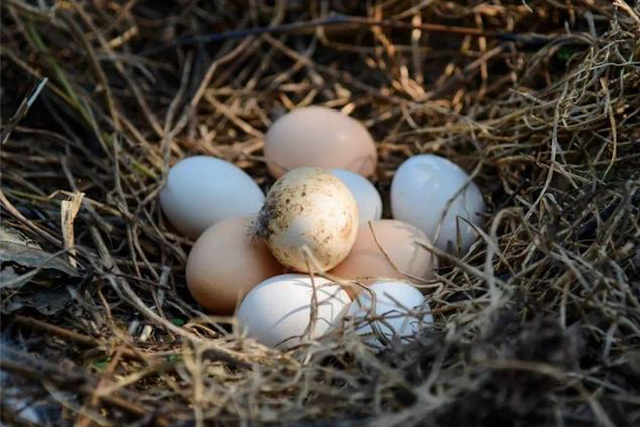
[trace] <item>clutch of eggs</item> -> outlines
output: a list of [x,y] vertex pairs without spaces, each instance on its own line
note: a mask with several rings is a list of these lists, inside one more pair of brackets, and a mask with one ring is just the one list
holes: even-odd
[[[233,164],[209,156],[196,156],[181,160],[170,169],[159,199],[162,209],[175,229],[185,235],[197,239],[189,255],[186,271],[188,289],[196,301],[209,312],[225,315],[237,314],[241,332],[266,345],[287,349],[296,344],[326,335],[345,319],[368,344],[376,347],[395,340],[404,341],[433,322],[423,294],[404,280],[434,280],[439,261],[428,249],[431,245],[462,255],[477,236],[473,226],[480,226],[485,208],[481,193],[465,172],[452,162],[434,155],[417,155],[405,161],[396,172],[391,185],[391,208],[393,219],[382,219],[382,200],[376,189],[368,179],[375,171],[377,160],[375,144],[367,130],[357,121],[334,110],[322,107],[308,107],[294,110],[275,121],[265,136],[264,152],[269,172],[278,179],[266,196],[250,176]],[[360,286],[343,287],[326,279],[305,274],[310,270],[325,271],[345,281],[356,280]]]

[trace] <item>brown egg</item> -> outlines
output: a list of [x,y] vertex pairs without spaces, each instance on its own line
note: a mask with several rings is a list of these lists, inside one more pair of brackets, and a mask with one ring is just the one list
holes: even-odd
[[372,175],[375,170],[377,159],[376,147],[371,136],[365,127],[358,121],[329,108],[314,106],[294,110],[280,118],[270,127],[265,137],[264,153],[268,163],[268,168],[271,175],[277,178],[283,175],[286,171],[305,166],[319,167],[329,169],[344,169],[366,176]]
[[207,310],[215,314],[226,315],[232,314],[244,295],[261,282],[269,278],[284,273],[284,268],[273,257],[262,240],[252,238],[248,233],[253,217],[235,217],[222,220],[210,227],[198,238],[189,255],[186,270],[186,279],[189,290],[195,300]]
[[344,261],[329,273],[344,279],[351,280],[360,278],[364,284],[369,284],[375,278],[391,278],[396,279],[409,278],[418,278],[428,280],[434,278],[434,270],[438,265],[437,257],[416,243],[429,241],[425,234],[413,226],[403,222],[394,220],[379,220],[370,222],[375,234],[375,239],[368,224],[361,226],[355,243],[350,253]]

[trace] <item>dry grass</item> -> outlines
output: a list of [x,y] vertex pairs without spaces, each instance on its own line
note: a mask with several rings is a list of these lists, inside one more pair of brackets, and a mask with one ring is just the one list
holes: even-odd
[[[217,425],[356,426],[637,425],[640,418],[640,10],[629,0],[504,1],[429,1],[331,2],[129,1],[63,2],[8,0],[2,2],[2,183],[2,225],[38,244],[29,255],[51,263],[34,271],[23,253],[2,245],[2,371],[11,374],[3,388],[2,425],[30,425],[11,399],[17,393],[47,411],[53,425]],[[184,284],[184,264],[191,242],[173,232],[159,213],[157,195],[168,167],[179,158],[196,153],[214,155],[242,166],[266,189],[272,182],[261,159],[262,135],[275,117],[291,108],[310,104],[331,105],[361,119],[377,139],[381,161],[374,181],[387,202],[392,171],[408,156],[422,152],[438,153],[456,161],[475,176],[491,209],[485,234],[464,259],[452,258],[428,293],[438,327],[411,345],[395,346],[377,355],[349,335],[281,353],[228,334],[230,319],[207,318],[190,299]],[[415,24],[414,30],[364,22],[325,26],[289,24],[321,19],[330,12]],[[421,22],[486,30],[485,37],[419,30]],[[283,30],[255,35],[228,32],[270,25]],[[37,99],[18,107],[44,76],[49,79]],[[204,45],[193,37],[213,33],[227,33]],[[491,32],[520,33],[517,44]],[[78,275],[64,269],[77,264]]]

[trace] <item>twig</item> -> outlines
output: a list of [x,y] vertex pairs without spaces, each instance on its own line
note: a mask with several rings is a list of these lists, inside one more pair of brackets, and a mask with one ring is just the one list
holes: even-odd
[[[20,315],[16,315],[12,320],[18,324],[30,328],[39,330],[77,343],[86,347],[93,347],[104,348],[105,343],[97,339],[71,330],[29,317]],[[136,351],[125,347],[120,350],[125,356],[135,359],[144,360],[144,358]],[[104,350],[108,353],[107,349]]]
[[640,28],[640,16],[627,4],[625,0],[615,0],[614,3],[615,6],[620,8],[624,10],[635,22],[638,27],[639,30]]
[[44,77],[35,87],[27,97],[25,97],[14,114],[9,120],[4,131],[0,137],[1,145],[4,145],[13,131],[19,123],[27,114],[29,110],[48,82],[48,78]]
[[489,31],[484,31],[472,28],[434,24],[417,24],[391,20],[381,20],[364,17],[335,14],[326,18],[290,23],[267,27],[257,27],[180,39],[170,45],[163,45],[140,52],[141,55],[151,55],[180,46],[199,44],[206,44],[233,39],[241,39],[257,35],[268,34],[296,33],[310,31],[317,27],[324,27],[348,25],[354,25],[393,28],[408,30],[422,30],[427,32],[444,33],[465,36],[492,38],[505,41],[515,42],[529,46],[541,46],[553,40],[553,36],[538,34],[520,34]]
[[90,347],[99,346],[101,343],[94,338],[54,325],[29,317],[21,315],[16,315],[12,320],[17,324],[58,336],[62,338],[76,342],[79,344]]

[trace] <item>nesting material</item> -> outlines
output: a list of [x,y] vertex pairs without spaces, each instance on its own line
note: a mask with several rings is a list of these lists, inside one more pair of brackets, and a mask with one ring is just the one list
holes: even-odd
[[[1,223],[24,237],[1,245],[2,371],[2,425],[27,425],[25,404],[46,407],[47,420],[34,420],[38,425],[180,425],[381,426],[637,425],[640,260],[639,253],[640,92],[638,11],[634,1],[548,1],[508,2],[428,1],[312,2],[251,2],[251,8],[226,0],[198,2],[56,2],[65,9],[45,9],[54,2],[1,1],[2,71]],[[375,178],[388,218],[392,173],[410,156],[433,153],[459,164],[481,189],[487,206],[485,234],[464,258],[444,253],[439,286],[429,287],[428,300],[434,320],[432,331],[411,342],[374,352],[355,335],[320,340],[285,352],[235,337],[233,318],[206,316],[188,294],[184,272],[192,242],[167,226],[157,199],[166,169],[184,156],[207,155],[227,160],[247,172],[265,191],[274,184],[262,152],[264,136],[275,117],[310,104],[323,105],[362,121],[376,141],[378,155]],[[77,269],[70,269],[61,222],[61,203],[77,191],[86,194],[72,222]],[[323,26],[304,22],[331,14],[368,17],[366,22]],[[483,37],[425,30],[432,24],[491,32]],[[38,97],[18,108],[45,75],[49,79]],[[247,28],[269,27],[270,34],[256,35]],[[197,38],[215,32],[212,42]],[[508,38],[489,37],[507,31]]]

